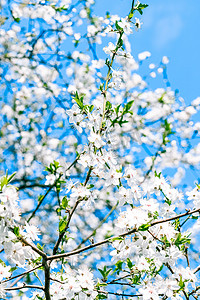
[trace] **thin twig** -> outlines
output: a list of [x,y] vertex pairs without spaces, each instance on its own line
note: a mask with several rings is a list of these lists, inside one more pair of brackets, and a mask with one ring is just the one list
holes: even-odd
[[123,293],[122,295],[122,293],[112,292],[98,291],[99,295],[100,294],[110,295],[108,294],[112,295],[126,297],[139,297],[140,295],[140,297],[144,295],[140,294],[135,295],[131,294],[127,294]]
[[41,267],[42,267],[42,264],[41,264],[36,267],[20,274],[9,278],[2,281],[0,283],[4,283],[20,277],[22,277],[20,279],[27,274],[28,274],[32,272]]
[[44,291],[44,288],[40,286],[34,285],[24,285],[26,284],[22,285],[24,286],[18,287],[5,288],[6,291],[11,291],[24,289],[28,288],[35,289],[39,289]]
[[19,239],[18,240],[25,244],[26,245],[31,247],[33,251],[34,251],[44,258],[48,257],[47,256],[43,251],[39,249],[33,244],[29,243],[26,239],[21,236],[17,238]]
[[82,245],[87,241],[93,236],[95,235],[97,230],[101,227],[112,213],[116,208],[117,206],[117,204],[112,207],[112,208],[104,218],[99,224],[92,232],[90,235],[89,235],[84,239],[82,241],[77,247],[77,248],[73,250],[75,250],[79,249],[81,246]]
[[51,186],[50,186],[48,190],[47,190],[45,194],[41,200],[41,202],[40,200],[37,206],[34,211],[33,211],[31,215],[28,219],[27,222],[29,222],[35,215],[37,211],[43,202],[46,197],[55,185],[55,184]]

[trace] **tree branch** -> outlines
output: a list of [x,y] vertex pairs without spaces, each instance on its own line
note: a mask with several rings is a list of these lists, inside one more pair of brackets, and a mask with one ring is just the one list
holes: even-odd
[[48,257],[47,256],[43,251],[38,249],[35,245],[28,242],[21,236],[17,238],[19,239],[18,240],[22,242],[26,245],[31,247],[33,251],[34,251],[44,258]]
[[121,237],[126,237],[124,236],[129,235],[136,232],[137,230],[135,229],[133,229],[129,231],[118,236],[112,237],[96,243],[90,245],[83,248],[79,249],[66,253],[59,254],[50,256],[47,257],[47,260],[52,260],[67,257],[83,252],[96,247],[107,243],[111,243],[113,239]]
[[0,283],[4,283],[20,277],[21,277],[21,278],[27,274],[28,274],[32,272],[41,267],[42,267],[42,264],[41,264],[36,267],[20,274],[9,278],[0,282]]
[[[47,260],[51,260],[58,259],[66,257],[72,256],[91,249],[107,243],[111,243],[113,239],[120,238],[122,238],[131,234],[139,231],[139,230],[135,228],[131,230],[117,236],[114,236],[104,240],[90,245],[83,248],[79,249],[66,253],[64,253],[56,255],[48,256]],[[150,224],[149,223],[149,227],[152,227],[158,224],[167,222],[183,217],[200,211],[200,209],[196,209],[192,211],[187,211],[186,213],[180,214],[176,216],[162,220],[158,220],[153,222]]]
[[44,288],[42,286],[32,285],[28,285],[24,284],[23,286],[19,287],[5,288],[6,291],[11,291],[24,289],[25,287],[25,289],[28,288],[35,289],[39,289],[44,291]]
[[51,300],[50,289],[50,263],[46,261],[48,260],[44,258],[43,260],[43,264],[42,262],[44,268],[45,278],[45,284],[44,289],[46,300]]
[[104,218],[99,224],[92,232],[90,235],[89,235],[84,239],[82,241],[75,250],[79,249],[81,246],[82,245],[87,241],[93,236],[95,235],[97,230],[101,227],[112,213],[116,208],[117,207],[117,203],[116,205],[112,207],[112,208]]

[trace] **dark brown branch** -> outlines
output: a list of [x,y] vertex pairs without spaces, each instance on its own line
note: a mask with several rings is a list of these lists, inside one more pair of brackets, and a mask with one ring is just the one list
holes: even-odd
[[175,220],[183,217],[189,215],[193,214],[197,212],[200,212],[200,209],[197,209],[193,210],[189,210],[185,213],[181,214],[178,215],[167,219],[159,220],[155,221],[151,223],[150,227],[161,223],[165,223],[166,222]]
[[51,187],[51,185],[42,184],[36,183],[32,183],[34,184],[26,184],[16,187],[20,190],[28,188],[32,188],[37,187],[44,188]]
[[196,297],[192,294],[196,293],[200,288],[200,286],[197,286],[194,290],[189,293],[189,297],[191,295],[196,299],[198,299],[198,296]]
[[45,276],[45,284],[44,289],[46,300],[51,300],[50,291],[50,264],[51,263],[47,262],[47,259],[43,259],[43,264]]
[[[91,249],[107,243],[111,243],[113,239],[118,238],[122,238],[138,231],[139,230],[135,228],[131,230],[124,233],[120,235],[111,237],[102,241],[92,244],[83,248],[79,249],[66,253],[64,253],[56,255],[48,256],[47,260],[52,260],[67,257],[72,256]],[[169,218],[155,221],[150,224],[149,223],[149,227],[152,227],[158,224],[167,222],[172,221],[179,218],[189,215],[193,214],[200,211],[200,209],[196,209],[192,211],[189,210],[185,213]]]
[[200,266],[199,266],[195,269],[194,270],[194,275],[196,273],[200,270]]
[[49,256],[48,255],[47,260],[51,260],[58,259],[71,256],[91,249],[96,247],[107,243],[111,243],[114,238],[125,237],[127,235],[129,235],[136,232],[137,230],[135,229],[133,229],[129,231],[118,236],[109,238],[104,240],[100,242],[95,243],[80,249],[75,250],[67,253],[65,253]]
[[61,284],[65,284],[66,282],[55,279],[50,277],[50,280],[53,281],[57,282]]
[[136,1],[133,0],[132,3],[132,11],[134,8],[134,2]]
[[127,275],[125,275],[119,278],[117,278],[109,282],[106,283],[108,284],[113,284],[118,281],[121,280],[122,280],[129,277],[131,275],[129,274]]
[[19,290],[26,288],[37,289],[43,290],[44,292],[44,288],[42,286],[32,285],[26,285],[24,284],[23,286],[19,287],[5,288],[6,291],[10,291]]
[[50,187],[49,188],[46,192],[42,199],[41,198],[41,202],[40,200],[37,206],[34,211],[33,211],[31,215],[28,219],[27,222],[29,222],[35,215],[37,211],[43,202],[46,197],[55,185],[54,185]]
[[125,297],[139,297],[140,296],[141,298],[142,294],[132,295],[134,294],[127,294],[123,293],[122,295],[122,293],[108,292],[102,291],[98,291],[99,295],[100,294],[110,295],[108,294],[113,295]]
[[35,245],[28,242],[21,236],[17,238],[19,239],[18,240],[22,242],[26,245],[31,247],[33,251],[34,251],[44,258],[48,257],[47,256],[44,252],[37,248]]
[[83,152],[79,154],[76,158],[65,171],[66,173],[69,169],[70,171],[70,169],[79,159],[81,155],[85,153],[85,151],[83,151]]
[[91,166],[88,171],[84,184],[84,186],[86,186],[89,180],[93,167]]

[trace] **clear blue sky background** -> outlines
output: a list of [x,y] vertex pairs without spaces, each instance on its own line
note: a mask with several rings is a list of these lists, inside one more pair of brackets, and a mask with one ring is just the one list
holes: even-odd
[[[141,2],[149,5],[149,7],[145,9],[144,13],[140,18],[143,23],[142,27],[139,32],[134,32],[134,35],[130,36],[130,40],[132,45],[132,52],[135,57],[140,52],[147,50],[151,52],[152,56],[149,62],[159,63],[163,55],[169,56],[170,61],[168,68],[168,76],[173,89],[178,89],[181,95],[188,104],[195,98],[200,96],[200,0],[147,0]],[[112,14],[117,14],[121,16],[126,16],[130,9],[132,1],[130,0],[96,0],[96,6],[95,10],[97,15],[101,15],[108,11]]]

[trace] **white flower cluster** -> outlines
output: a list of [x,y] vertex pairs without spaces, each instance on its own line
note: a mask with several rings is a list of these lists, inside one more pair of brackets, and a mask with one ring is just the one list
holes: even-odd
[[[18,223],[20,220],[20,212],[18,204],[18,194],[16,188],[10,185],[4,185],[0,194],[0,241],[7,259],[10,264],[15,264],[21,267],[25,267],[26,261],[36,257],[36,255],[33,251],[30,246],[24,245],[21,243],[20,239],[17,238],[19,233],[28,240],[31,244],[33,240],[38,240],[38,236],[39,232],[36,226],[27,224],[23,227],[18,227]],[[11,267],[6,265],[2,262],[0,265],[0,280],[7,277],[11,276]],[[1,183],[5,178],[6,177],[1,177]],[[16,229],[19,232],[14,233]]]
[[[51,296],[53,300],[57,300],[64,299],[69,300],[73,299],[78,300],[78,299],[91,300],[95,299],[98,294],[95,290],[95,285],[92,273],[87,266],[83,265],[76,271],[72,270],[68,265],[65,265],[63,275],[57,274],[52,274],[52,280],[54,281],[51,286]],[[32,299],[38,299],[38,297],[43,297],[44,293],[42,292],[35,292],[31,298]]]

